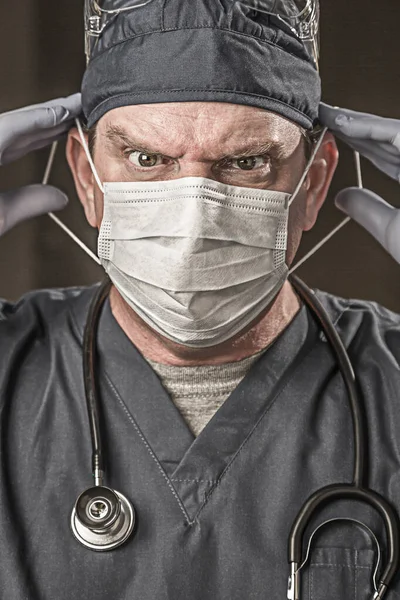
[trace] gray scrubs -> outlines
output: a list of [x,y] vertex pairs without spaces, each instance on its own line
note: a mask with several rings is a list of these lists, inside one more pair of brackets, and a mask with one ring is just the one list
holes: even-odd
[[[288,568],[286,554],[289,527],[303,502],[315,489],[333,482],[350,482],[353,463],[353,441],[350,415],[344,385],[331,351],[305,307],[257,363],[196,439],[162,386],[156,374],[119,328],[106,304],[101,317],[98,340],[99,364],[98,373],[107,451],[107,483],[132,499],[139,516],[135,535],[123,548],[107,553],[96,553],[81,546],[72,536],[69,523],[71,510],[78,495],[92,484],[90,469],[91,448],[84,396],[82,370],[82,337],[87,311],[95,288],[31,293],[14,306],[3,302],[0,314],[0,425],[1,429],[0,518],[0,599],[11,600],[275,600],[286,597]],[[370,487],[387,496],[400,511],[400,317],[372,303],[343,300],[319,293],[350,353],[365,400],[369,428],[370,448]],[[304,572],[304,600],[370,599],[374,546],[364,531],[355,525],[335,523],[317,535],[309,569]],[[381,522],[368,508],[345,501],[319,515],[313,525],[333,516],[353,516],[366,521],[385,545]],[[400,578],[387,599],[400,598]]]

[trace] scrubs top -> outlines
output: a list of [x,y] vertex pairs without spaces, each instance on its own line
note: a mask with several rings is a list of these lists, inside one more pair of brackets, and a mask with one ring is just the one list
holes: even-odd
[[[304,501],[317,489],[328,484],[351,481],[353,466],[353,435],[348,400],[335,357],[308,309],[304,305],[293,321],[260,358],[196,439],[148,363],[120,329],[106,302],[101,315],[98,334],[98,379],[107,459],[106,484],[129,497],[138,512],[135,534],[126,544],[111,552],[93,552],[78,543],[70,530],[70,515],[78,495],[93,484],[91,473],[91,447],[83,385],[82,338],[89,305],[97,287],[33,292],[14,304],[0,303],[0,599],[7,600],[277,600],[287,597],[287,539],[293,521]],[[400,317],[371,302],[345,300],[318,292],[349,352],[364,400],[369,437],[369,485],[400,509]],[[313,540],[309,564],[304,568],[303,600],[371,600],[372,576],[377,554],[375,543],[362,527],[339,519],[319,530]],[[327,519],[351,517],[367,523],[385,549],[384,527],[374,511],[356,502],[342,501],[321,511],[315,518],[308,534]],[[400,576],[387,599],[400,598]]]

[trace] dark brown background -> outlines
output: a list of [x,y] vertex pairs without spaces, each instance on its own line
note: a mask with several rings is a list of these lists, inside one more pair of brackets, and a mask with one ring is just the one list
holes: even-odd
[[[322,0],[321,70],[325,100],[329,103],[400,118],[400,88],[399,43],[400,1],[394,0]],[[82,0],[4,0],[0,17],[0,112],[21,106],[72,93],[78,90],[84,67],[82,15]],[[15,298],[33,288],[87,284],[100,279],[102,271],[45,216],[17,227],[0,239],[0,296]],[[298,272],[311,285],[343,296],[373,299],[400,312],[400,268],[367,233],[352,222],[339,233]],[[340,166],[329,196],[314,230],[305,235],[299,257],[339,222],[343,215],[333,206],[334,195],[339,189],[356,183],[352,154],[340,144],[341,156]],[[69,193],[70,204],[60,217],[94,249],[96,243],[94,234],[86,224],[64,157],[64,149],[60,147],[51,181]],[[48,152],[42,151],[0,170],[0,190],[41,181]],[[364,184],[382,195],[389,201],[400,206],[399,186],[363,161]]]

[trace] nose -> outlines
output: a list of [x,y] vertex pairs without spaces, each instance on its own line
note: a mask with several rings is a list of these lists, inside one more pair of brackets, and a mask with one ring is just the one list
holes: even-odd
[[178,178],[189,177],[199,177],[211,179],[216,179],[212,169],[212,163],[207,161],[181,161],[180,165]]

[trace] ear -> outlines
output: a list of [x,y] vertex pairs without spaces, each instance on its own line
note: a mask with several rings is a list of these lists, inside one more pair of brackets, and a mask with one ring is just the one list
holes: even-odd
[[69,132],[66,147],[66,157],[73,176],[78,196],[83,206],[87,220],[92,227],[98,227],[98,220],[96,212],[95,196],[94,192],[95,188],[94,177],[80,137],[77,128],[73,128]]
[[303,228],[304,232],[309,230],[314,226],[320,210],[325,200],[334,174],[338,163],[339,155],[334,136],[329,132],[327,132],[319,150],[307,176],[307,190],[306,207]]

